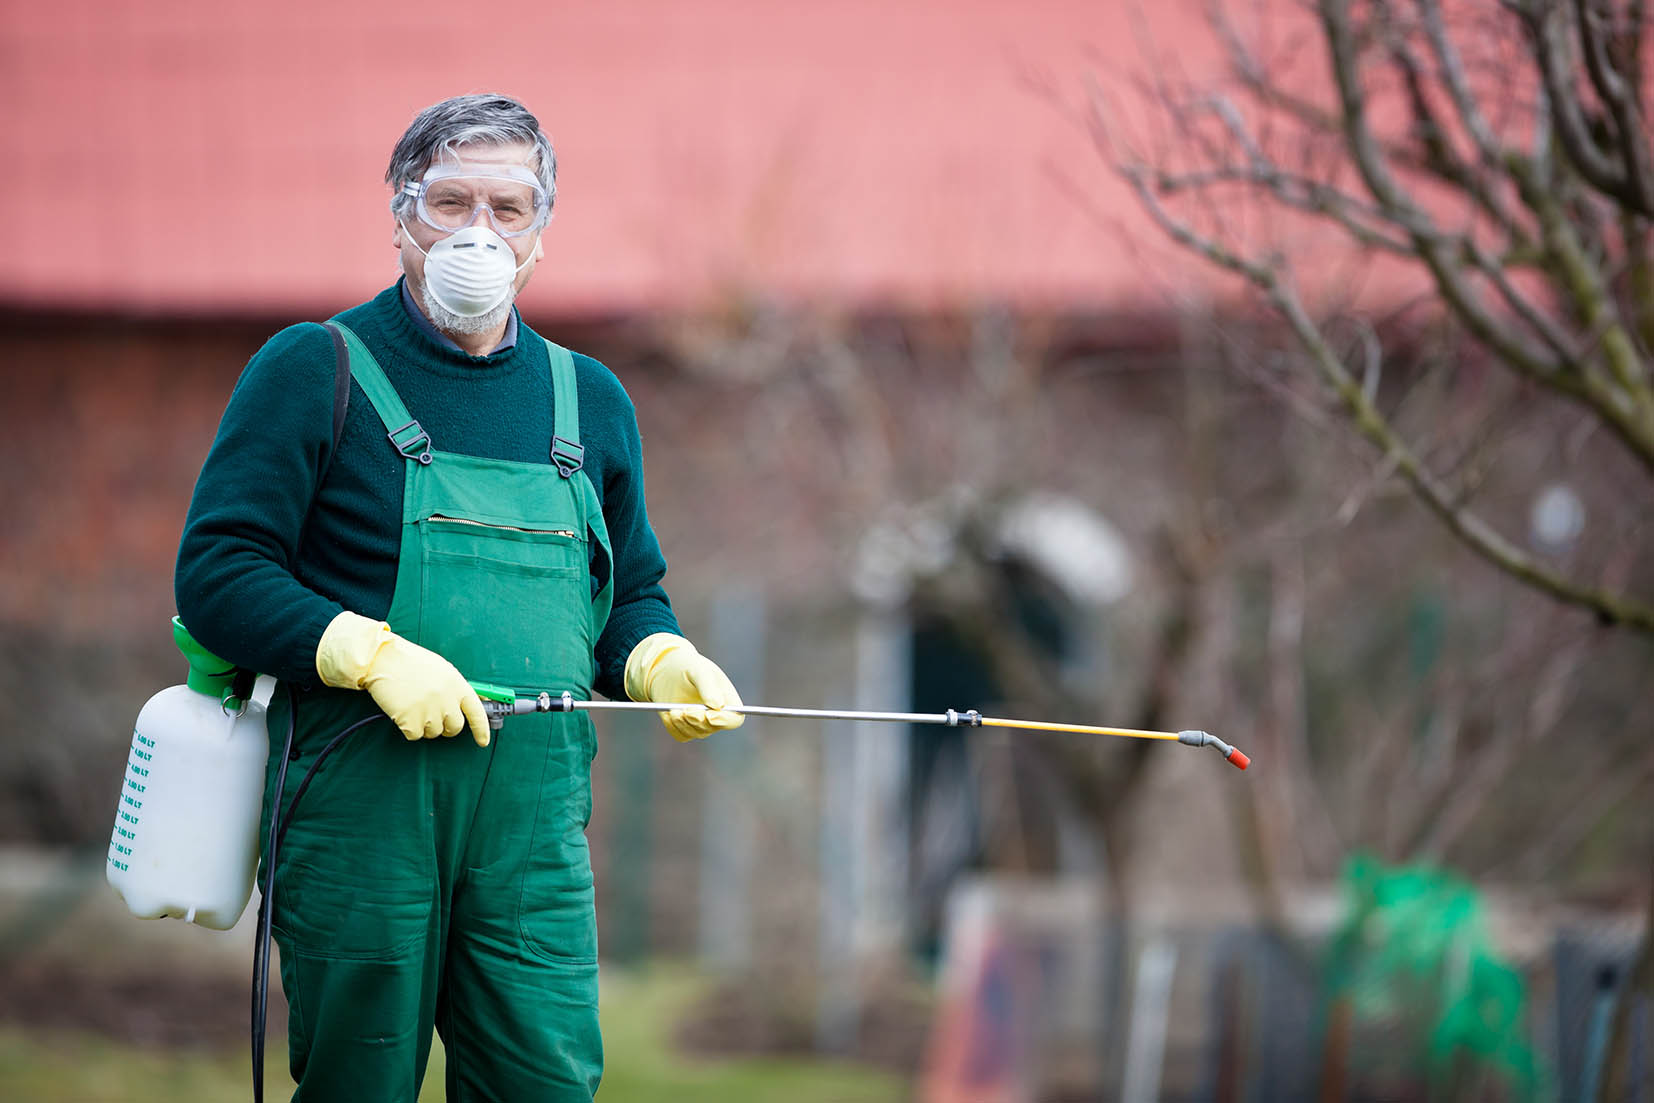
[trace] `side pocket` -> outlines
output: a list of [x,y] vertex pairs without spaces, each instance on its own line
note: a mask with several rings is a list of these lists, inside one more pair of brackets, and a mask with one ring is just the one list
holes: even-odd
[[597,751],[597,738],[595,725],[589,713],[582,713],[577,718],[581,723],[584,750],[581,762],[581,778],[575,795],[577,803],[576,818],[583,833],[589,826],[593,805],[591,781],[592,769]]
[[279,951],[280,982],[288,1007],[288,1035],[289,1073],[296,1082],[301,1082],[311,1047],[311,1032],[305,1012],[306,1004],[299,967],[299,956],[289,941],[279,936],[276,940]]
[[587,539],[589,550],[590,597],[595,600],[600,592],[612,582],[613,567],[610,553],[595,531],[588,526]]
[[590,814],[590,720],[583,715],[553,717],[554,731],[548,747],[528,853],[525,860],[519,912],[520,933],[528,949],[543,960],[568,965],[594,965],[597,959],[595,904],[592,869],[584,829]]
[[[280,807],[288,818],[276,860],[273,929],[281,933],[283,950],[322,960],[391,961],[428,938],[433,931],[435,860],[423,778],[427,747],[387,736],[381,725],[370,725],[341,741],[316,770],[301,800],[293,803],[303,779],[323,749],[316,729],[307,728],[300,753],[290,763]],[[330,737],[338,732],[331,718],[320,734]]]

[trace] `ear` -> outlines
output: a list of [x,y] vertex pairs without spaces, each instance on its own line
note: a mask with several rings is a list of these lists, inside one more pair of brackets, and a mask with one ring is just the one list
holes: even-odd
[[400,251],[402,247],[402,241],[403,231],[400,219],[393,216],[393,235],[392,242],[393,248]]

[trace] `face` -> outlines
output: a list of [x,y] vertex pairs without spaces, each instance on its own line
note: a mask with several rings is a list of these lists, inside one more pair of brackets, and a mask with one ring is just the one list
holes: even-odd
[[[434,218],[445,224],[461,225],[469,221],[497,230],[508,229],[522,216],[522,188],[486,178],[534,172],[534,147],[529,142],[462,148],[459,161],[443,157],[432,166],[474,171],[481,180],[457,176],[428,186],[425,201]],[[424,289],[424,252],[451,233],[426,224],[411,208],[393,219],[393,247],[399,251],[401,265],[418,302]],[[514,280],[516,292],[522,292],[543,254],[542,229],[504,238],[521,269]],[[489,211],[474,210],[478,204],[488,205]],[[420,248],[405,247],[410,240]]]

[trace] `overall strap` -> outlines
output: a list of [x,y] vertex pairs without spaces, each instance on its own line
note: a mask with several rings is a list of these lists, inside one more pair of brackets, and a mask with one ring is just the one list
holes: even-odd
[[549,356],[553,389],[553,407],[554,421],[551,459],[564,478],[569,478],[582,469],[584,448],[580,443],[578,400],[575,371],[571,353],[566,349],[542,337],[546,344]]
[[339,328],[322,323],[331,341],[335,356],[335,380],[330,457],[336,453],[347,415],[351,381],[349,354]]
[[401,399],[375,359],[357,335],[342,323],[335,319],[323,324],[343,339],[349,358],[350,372],[371,402],[387,430],[387,436],[400,454],[411,461],[428,464],[432,461],[431,440],[417,421],[411,417]]

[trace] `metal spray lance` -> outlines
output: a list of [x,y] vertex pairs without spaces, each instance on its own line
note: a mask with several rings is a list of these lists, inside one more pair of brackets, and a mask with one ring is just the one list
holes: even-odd
[[[815,709],[750,705],[741,705],[722,710],[750,716],[848,720],[852,721],[1032,730],[1172,741],[1196,747],[1213,746],[1234,766],[1245,771],[1251,762],[1247,755],[1208,732],[1196,730],[1172,732],[985,717],[975,710],[947,710],[941,713],[921,713]],[[662,712],[677,709],[710,709],[700,704],[579,700],[568,692],[527,694],[489,683],[472,682],[483,704],[492,728],[499,731],[506,717],[543,712],[606,711],[637,711]]]

